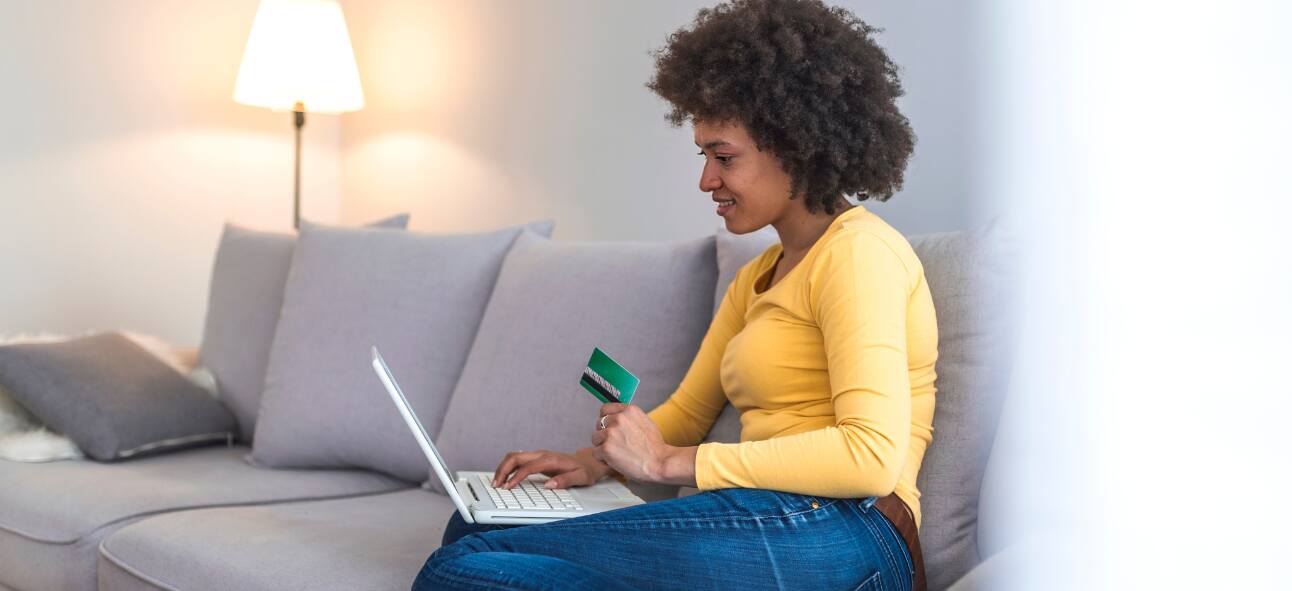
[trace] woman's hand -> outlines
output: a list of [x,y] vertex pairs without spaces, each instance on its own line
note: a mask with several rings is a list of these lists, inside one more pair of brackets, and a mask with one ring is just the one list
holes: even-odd
[[593,456],[630,479],[641,482],[695,486],[695,455],[698,447],[674,447],[666,444],[658,427],[639,407],[629,404],[608,403],[602,405],[596,431],[592,434]]
[[595,484],[609,471],[609,467],[592,457],[591,453],[582,453],[590,448],[585,448],[575,455],[546,450],[511,452],[507,454],[496,469],[492,486],[508,489],[512,488],[534,473],[540,473],[553,477],[545,484],[546,488],[565,488]]

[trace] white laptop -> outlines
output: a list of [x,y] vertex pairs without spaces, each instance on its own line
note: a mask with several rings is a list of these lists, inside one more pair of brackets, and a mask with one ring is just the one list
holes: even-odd
[[466,471],[455,473],[449,469],[406,399],[375,345],[372,349],[372,365],[420,446],[442,484],[466,523],[503,524],[530,524],[543,523],[645,503],[616,480],[606,480],[590,486],[565,489],[543,489],[547,477],[540,474],[532,475],[511,490],[491,487],[493,473]]

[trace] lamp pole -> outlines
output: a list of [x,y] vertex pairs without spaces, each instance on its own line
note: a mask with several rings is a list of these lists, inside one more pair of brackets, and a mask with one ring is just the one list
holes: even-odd
[[300,220],[300,180],[302,129],[305,123],[305,108],[303,102],[297,101],[293,109],[295,134],[295,155],[294,178],[294,201],[293,228],[299,230]]

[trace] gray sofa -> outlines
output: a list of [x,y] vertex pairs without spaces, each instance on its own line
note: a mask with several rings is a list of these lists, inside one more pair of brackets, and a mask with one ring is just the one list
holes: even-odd
[[[81,460],[28,464],[0,460],[0,588],[19,591],[106,590],[406,589],[439,540],[454,507],[433,485],[356,465],[327,468],[270,468],[248,459],[256,442],[245,432],[243,442],[107,464]],[[736,237],[720,231],[715,237],[675,244],[560,243],[525,232],[506,254],[473,337],[469,339],[434,436],[455,469],[493,469],[495,460],[511,449],[572,449],[584,445],[597,404],[572,381],[595,343],[644,375],[638,403],[647,407],[662,401],[681,378],[713,311],[715,294],[720,295],[737,268],[775,240],[768,232]],[[988,230],[911,237],[934,296],[941,338],[935,434],[920,475],[923,511],[922,536],[931,589],[948,589],[985,558],[979,547],[978,499],[1008,374],[1000,360],[1008,358],[1005,305],[1000,289],[1008,284]],[[739,441],[739,421],[729,407],[709,434],[709,440]],[[354,393],[356,408],[388,404],[375,379]],[[639,494],[653,500],[687,493],[670,488],[633,485]],[[365,342],[354,362],[366,372]],[[339,438],[364,437],[361,431],[337,431]],[[230,285],[212,285],[213,298]],[[217,271],[212,283],[227,282]],[[438,334],[425,334],[434,347]]]

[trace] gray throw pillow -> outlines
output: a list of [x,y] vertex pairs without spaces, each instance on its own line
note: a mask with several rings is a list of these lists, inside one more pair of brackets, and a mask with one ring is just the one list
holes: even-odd
[[[487,233],[443,235],[373,230],[342,230],[305,225],[293,257],[269,364],[251,459],[267,467],[353,467],[370,469],[418,483],[426,479],[428,463],[372,370],[370,347],[378,347],[432,438],[436,434],[455,383],[461,371],[504,258],[522,227],[514,227]],[[551,234],[551,221],[531,225],[544,235]]]
[[117,460],[207,443],[231,441],[237,425],[232,415],[208,393],[120,333],[103,333],[64,341],[0,346],[0,386],[45,425],[68,436],[88,457],[103,461]]
[[[677,387],[696,354],[712,316],[711,305],[716,269],[713,237],[677,243],[558,242],[524,234],[509,253],[449,407],[436,444],[452,469],[492,471],[508,450],[551,449],[569,453],[589,445],[600,403],[577,384],[594,346],[600,348],[642,380],[632,402],[647,411],[661,404]],[[676,487],[649,487],[633,484],[634,491],[648,499],[676,495]]]
[[[238,421],[240,441],[249,442],[253,434],[273,338],[283,300],[283,294],[296,240],[295,234],[256,231],[226,223],[214,262],[199,361],[215,376],[220,399],[232,412]],[[375,227],[404,229],[407,225],[409,215],[401,214],[370,224]]]

